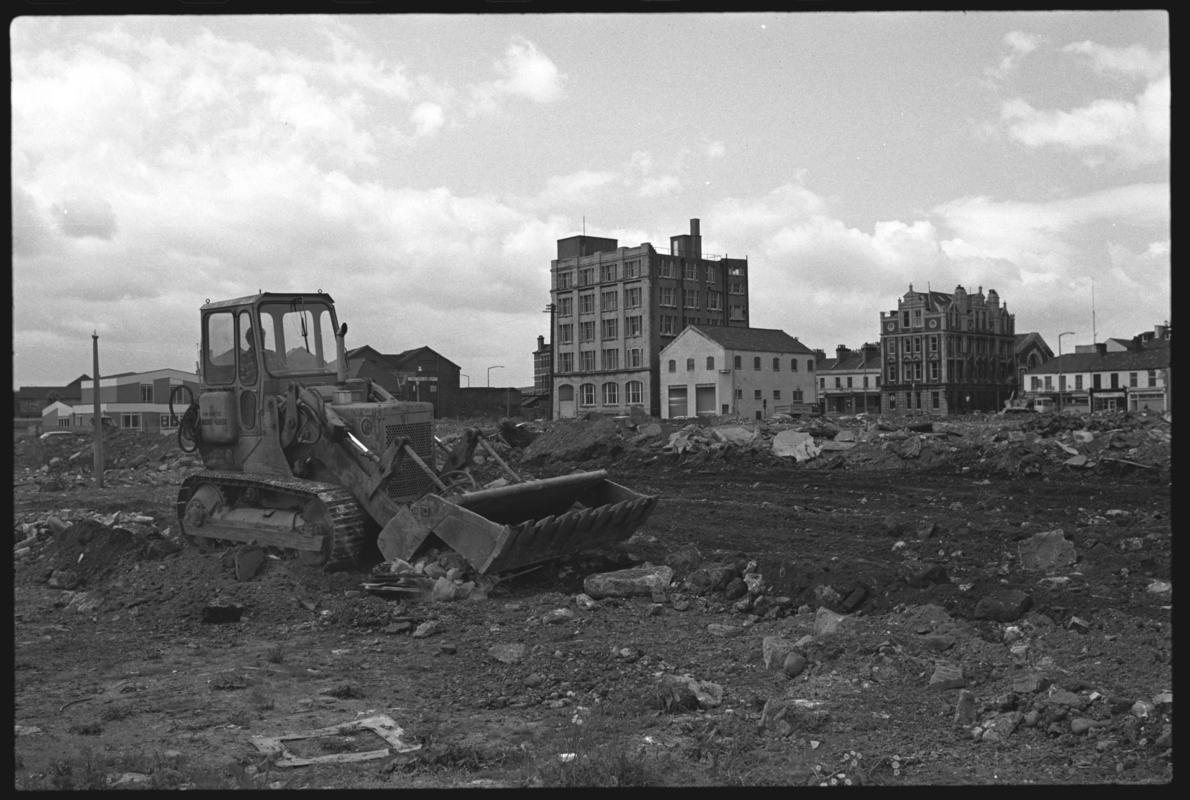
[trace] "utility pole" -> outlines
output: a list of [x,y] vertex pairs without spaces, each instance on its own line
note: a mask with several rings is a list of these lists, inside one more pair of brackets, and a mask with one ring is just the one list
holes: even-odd
[[92,420],[93,428],[93,470],[96,486],[102,489],[103,485],[103,462],[102,441],[103,435],[101,413],[98,338],[97,332],[93,331],[93,416]]

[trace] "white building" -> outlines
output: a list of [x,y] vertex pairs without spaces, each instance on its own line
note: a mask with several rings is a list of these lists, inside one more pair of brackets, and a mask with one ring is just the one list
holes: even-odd
[[816,403],[814,351],[781,330],[723,326],[693,325],[687,327],[661,351],[659,367],[662,418],[671,419],[700,415],[736,415],[761,419]]
[[[179,418],[185,411],[191,399],[197,397],[199,387],[196,374],[173,369],[163,369],[141,373],[131,372],[102,377],[99,382],[100,412],[105,421],[117,427],[152,432],[169,433],[177,428]],[[78,428],[90,430],[94,412],[95,380],[83,380],[81,384],[81,401],[73,406],[58,401],[45,408],[42,415],[43,430]],[[174,401],[174,415],[170,415],[170,395],[178,386],[187,385],[191,392],[178,391]]]

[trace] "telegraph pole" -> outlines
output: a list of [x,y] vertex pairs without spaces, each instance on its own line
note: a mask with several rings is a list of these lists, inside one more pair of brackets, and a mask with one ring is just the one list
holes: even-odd
[[92,420],[93,428],[93,452],[94,456],[93,469],[96,487],[103,488],[103,463],[102,440],[103,436],[101,415],[98,338],[97,332],[93,331],[93,416]]

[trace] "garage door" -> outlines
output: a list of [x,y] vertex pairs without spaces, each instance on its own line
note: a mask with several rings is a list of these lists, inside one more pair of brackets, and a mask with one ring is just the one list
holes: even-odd
[[714,384],[710,385],[696,385],[695,400],[696,413],[700,415],[705,414],[714,414],[716,409],[716,392]]
[[680,386],[670,386],[667,391],[668,397],[668,418],[678,418],[688,416],[688,405],[687,388],[684,384]]

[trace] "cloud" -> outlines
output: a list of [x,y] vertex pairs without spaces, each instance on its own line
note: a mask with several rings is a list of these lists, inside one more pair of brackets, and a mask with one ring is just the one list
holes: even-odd
[[445,122],[445,114],[442,106],[435,103],[424,102],[417,105],[410,113],[410,117],[415,127],[416,136],[429,136],[441,129]]
[[496,69],[503,77],[494,83],[497,90],[508,95],[524,97],[538,103],[552,102],[562,97],[565,78],[550,59],[539,51],[533,43],[523,38],[517,38],[507,48],[503,60],[497,63]]
[[1139,76],[1151,81],[1156,81],[1167,75],[1169,68],[1169,50],[1153,52],[1147,48],[1135,45],[1122,48],[1109,47],[1088,41],[1083,41],[1067,45],[1060,51],[1087,57],[1096,71],[1103,74],[1115,74],[1125,76]]
[[1008,48],[1008,52],[1002,55],[997,67],[984,69],[984,75],[993,82],[1006,78],[1016,67],[1023,58],[1036,50],[1047,41],[1046,37],[1018,31],[1012,31],[1003,36],[1003,44]]
[[59,230],[67,236],[74,238],[93,237],[106,240],[112,238],[116,230],[116,219],[110,203],[100,198],[88,197],[77,197],[64,200],[54,204],[50,210]]

